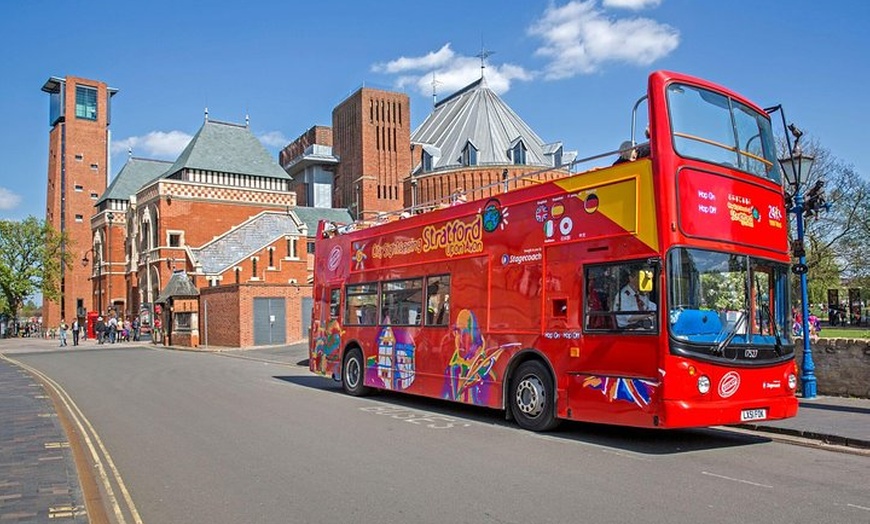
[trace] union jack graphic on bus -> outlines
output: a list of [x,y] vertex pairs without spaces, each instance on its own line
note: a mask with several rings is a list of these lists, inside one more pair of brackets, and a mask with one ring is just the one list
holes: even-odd
[[616,400],[636,403],[639,407],[644,408],[648,406],[651,400],[653,394],[658,385],[656,382],[640,379],[612,377],[588,376],[583,380],[583,386],[593,389],[601,391],[611,402]]

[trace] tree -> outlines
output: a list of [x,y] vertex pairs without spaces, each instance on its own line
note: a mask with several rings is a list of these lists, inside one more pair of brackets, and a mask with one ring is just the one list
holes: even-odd
[[805,222],[805,244],[807,265],[809,269],[808,291],[810,303],[825,303],[827,299],[827,289],[840,289],[843,279],[858,287],[870,285],[870,264],[866,256],[866,246],[870,244],[870,181],[860,175],[853,166],[836,158],[816,140],[801,143],[804,153],[815,157],[814,165],[802,188],[805,192],[820,180],[824,180],[826,201],[830,204],[830,210],[807,216]]
[[61,267],[70,263],[69,241],[68,236],[60,234],[48,223],[31,216],[22,221],[0,220],[0,289],[6,310],[13,318],[17,318],[19,310],[26,299],[41,290],[45,299],[56,300],[60,298]]

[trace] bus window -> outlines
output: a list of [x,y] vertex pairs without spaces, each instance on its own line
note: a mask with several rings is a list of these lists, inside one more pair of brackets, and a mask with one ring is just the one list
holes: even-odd
[[426,325],[431,326],[448,326],[450,318],[449,309],[450,285],[450,275],[444,275],[442,276],[431,276],[427,278],[427,296],[426,300],[427,308],[427,314]]
[[364,283],[366,284],[348,285],[346,289],[346,306],[345,325],[375,325],[377,320],[378,295],[377,294],[378,288],[377,283]]
[[338,319],[340,315],[340,288],[334,288],[330,290],[330,302],[329,311],[330,319]]
[[422,278],[384,282],[382,290],[382,311],[381,324],[386,325],[420,325],[422,321],[422,300],[423,282]]
[[585,325],[587,330],[609,330],[614,329],[635,332],[653,332],[657,330],[657,308],[658,300],[656,267],[646,262],[632,262],[589,267],[586,271],[587,294],[586,299],[586,318]]

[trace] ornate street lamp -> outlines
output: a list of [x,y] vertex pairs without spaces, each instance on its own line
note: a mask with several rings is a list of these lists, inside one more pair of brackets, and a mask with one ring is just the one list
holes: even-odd
[[[803,134],[793,123],[787,127],[796,140],[790,157],[779,159],[786,180],[791,188],[790,194],[792,199],[787,204],[789,212],[796,216],[796,240],[793,244],[793,254],[798,257],[798,264],[793,266],[792,271],[799,275],[801,294],[801,314],[803,346],[802,373],[801,377],[803,398],[808,399],[815,398],[817,394],[817,381],[814,372],[815,368],[810,341],[809,319],[806,254],[804,244],[805,237],[804,224],[804,214],[816,210],[807,207],[802,186],[807,181],[814,162],[814,157],[802,153],[798,142]],[[811,191],[821,192],[821,184],[817,184]]]
[[111,286],[112,278],[111,255],[111,234],[112,222],[114,215],[111,211],[106,214],[107,222],[107,236],[106,253],[108,276],[107,280],[108,296],[108,302],[109,308],[114,309],[114,305],[112,301],[112,295]]

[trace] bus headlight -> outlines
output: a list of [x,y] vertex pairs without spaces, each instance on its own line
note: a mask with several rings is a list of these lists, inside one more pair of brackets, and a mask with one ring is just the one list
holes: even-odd
[[797,383],[797,379],[796,374],[792,373],[788,375],[788,384],[789,388],[793,390],[796,389]]
[[698,389],[701,394],[705,394],[709,392],[710,388],[710,381],[707,376],[701,375],[698,379],[697,385]]

